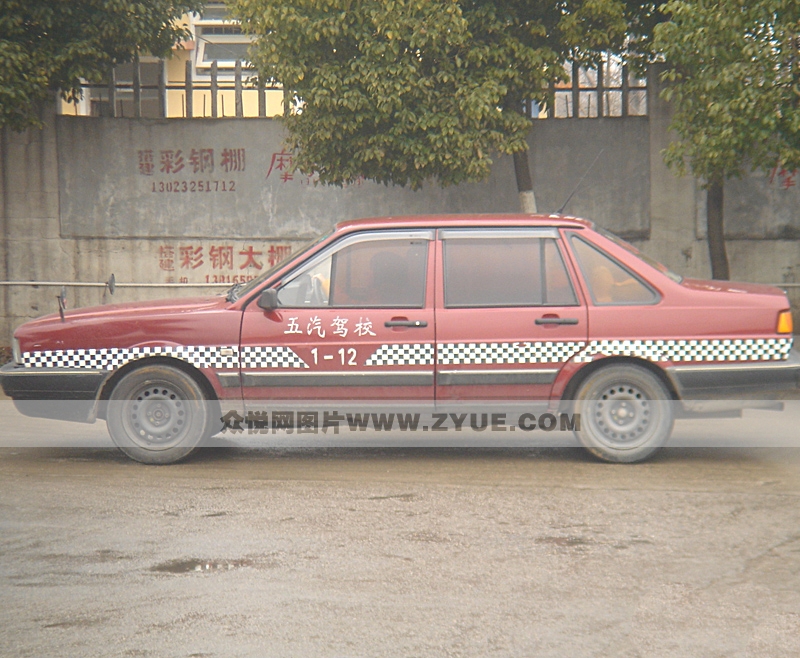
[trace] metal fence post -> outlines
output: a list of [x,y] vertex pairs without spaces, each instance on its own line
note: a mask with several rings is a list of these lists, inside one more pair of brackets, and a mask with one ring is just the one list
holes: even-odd
[[211,67],[211,80],[210,84],[211,102],[211,114],[212,118],[218,118],[218,64],[217,60],[213,60]]
[[109,80],[108,89],[109,117],[116,117],[116,82],[115,67],[112,65],[109,70]]
[[159,59],[158,68],[158,92],[159,114],[160,118],[166,118],[167,114],[166,76],[166,67],[164,59]]
[[193,91],[192,68],[192,61],[187,59],[185,67],[185,100],[186,118],[193,118]]
[[137,50],[134,55],[132,66],[133,66],[133,92],[134,114],[134,118],[141,118],[142,113],[141,102],[141,72],[139,54]]
[[623,64],[622,69],[621,96],[621,117],[628,117],[628,102],[629,90],[628,69],[627,64]]
[[266,96],[264,78],[259,72],[257,80],[258,108],[258,117],[266,117]]
[[579,66],[577,61],[573,60],[572,65],[572,118],[579,118],[580,110],[580,97],[579,74]]
[[603,61],[602,54],[597,67],[597,114],[598,118],[602,118],[604,114],[604,100],[603,96],[604,90],[604,82]]
[[241,60],[237,59],[235,63],[235,116],[239,118],[243,117],[242,86],[242,69]]

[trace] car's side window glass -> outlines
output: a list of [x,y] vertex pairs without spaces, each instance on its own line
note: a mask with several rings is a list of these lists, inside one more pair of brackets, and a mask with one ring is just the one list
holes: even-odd
[[445,307],[480,307],[533,306],[542,304],[542,295],[539,239],[522,237],[465,237],[444,239],[444,263]]
[[343,307],[400,307],[421,308],[424,304],[428,241],[415,239],[394,239],[390,240],[376,240],[356,243],[334,254],[333,259],[330,306]]
[[304,307],[315,308],[324,307],[329,305],[332,256],[329,256],[313,267],[294,278],[281,288],[278,293],[278,299],[281,306],[292,307]]
[[428,248],[429,240],[409,238],[377,239],[363,240],[345,246],[291,280],[280,289],[278,295],[281,306],[294,307],[336,307],[341,308],[354,307],[419,308],[424,306]]
[[657,293],[632,273],[600,250],[577,236],[572,236],[571,243],[591,296],[595,304],[602,305],[626,305],[649,304],[657,302],[659,298]]
[[450,308],[467,307],[510,307],[572,305],[577,304],[575,293],[555,239],[524,236],[495,237],[482,235],[474,237],[454,237],[444,239],[445,306]]
[[544,293],[544,304],[552,306],[566,306],[577,305],[577,299],[567,270],[557,244],[553,239],[542,240],[542,245],[544,252],[545,272]]

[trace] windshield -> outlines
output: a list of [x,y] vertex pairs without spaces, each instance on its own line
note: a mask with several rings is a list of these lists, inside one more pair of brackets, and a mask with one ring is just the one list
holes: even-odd
[[231,287],[226,293],[228,302],[232,302],[248,294],[259,286],[283,266],[289,259],[293,259],[309,251],[317,245],[329,237],[331,233],[328,233],[319,238],[304,244],[300,250],[291,254],[286,258],[258,276],[245,284],[238,283]]
[[664,274],[676,283],[680,283],[684,280],[682,276],[672,271],[664,265],[643,253],[635,247],[619,237],[603,228],[597,227],[597,231],[602,235],[628,251],[655,269]]

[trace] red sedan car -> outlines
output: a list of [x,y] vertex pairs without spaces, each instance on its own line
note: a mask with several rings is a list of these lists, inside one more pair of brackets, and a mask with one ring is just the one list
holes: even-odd
[[220,296],[95,307],[44,317],[18,327],[14,339],[15,362],[0,370],[3,389],[22,413],[33,416],[54,415],[43,401],[66,400],[59,413],[84,421],[106,418],[113,441],[132,458],[147,463],[169,463],[185,457],[203,439],[220,429],[220,409],[280,400],[402,402],[440,406],[463,401],[545,401],[552,409],[567,408],[581,414],[575,432],[583,445],[600,458],[621,462],[639,461],[657,450],[670,435],[676,408],[692,408],[691,401],[738,399],[799,386],[800,356],[793,350],[792,319],[788,301],[782,290],[761,285],[683,279],[589,221],[561,216],[420,216],[349,221],[267,273]]

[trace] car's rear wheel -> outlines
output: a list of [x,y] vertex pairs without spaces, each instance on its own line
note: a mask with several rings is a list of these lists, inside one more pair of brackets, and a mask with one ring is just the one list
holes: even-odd
[[575,397],[575,411],[580,414],[580,427],[576,434],[582,445],[594,455],[608,462],[636,462],[648,458],[665,443],[671,434],[674,419],[671,397],[667,389],[655,375],[642,367],[627,364],[603,366],[591,374],[582,382]]
[[189,455],[210,429],[205,395],[199,385],[191,376],[176,368],[160,364],[139,367],[125,375],[116,385],[110,395],[107,413],[107,425],[114,443],[127,455],[137,461],[148,464],[164,464],[176,462]]

